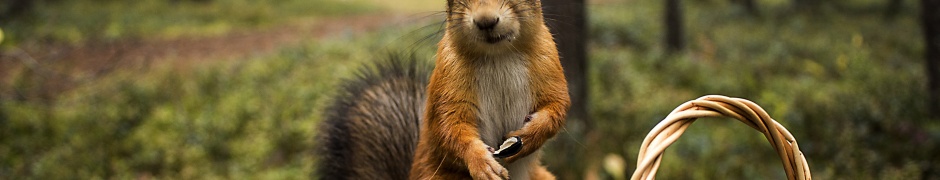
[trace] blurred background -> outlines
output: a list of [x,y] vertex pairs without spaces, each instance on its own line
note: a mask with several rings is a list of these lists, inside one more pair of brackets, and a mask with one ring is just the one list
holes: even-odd
[[[441,32],[445,0],[281,0],[275,1],[225,0],[0,0],[0,179],[232,179],[301,179],[314,177],[316,126],[341,81],[353,77],[357,68],[385,56],[384,52],[412,52],[431,62]],[[566,129],[545,147],[544,163],[562,179],[621,179],[632,175],[639,146],[645,135],[677,105],[703,95],[716,94],[753,99],[793,133],[807,157],[814,176],[819,179],[940,179],[940,124],[938,100],[938,32],[940,5],[932,0],[543,0],[547,21],[560,47],[575,102]],[[784,171],[773,149],[760,133],[732,119],[700,119],[665,154],[658,178],[667,179],[785,179]]]

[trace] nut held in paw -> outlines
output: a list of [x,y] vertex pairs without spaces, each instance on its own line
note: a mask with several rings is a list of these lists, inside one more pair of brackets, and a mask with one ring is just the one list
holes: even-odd
[[503,144],[499,146],[499,149],[494,152],[493,155],[498,158],[503,158],[511,156],[519,152],[522,148],[523,143],[521,141],[518,136],[514,136],[509,138],[503,142]]

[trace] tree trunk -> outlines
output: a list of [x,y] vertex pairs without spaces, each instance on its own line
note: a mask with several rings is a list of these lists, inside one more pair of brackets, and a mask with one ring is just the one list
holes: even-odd
[[940,91],[940,0],[921,0],[922,25],[925,39],[925,62],[928,85],[928,93],[931,112],[934,118],[940,118]]
[[665,19],[666,35],[665,39],[666,43],[666,49],[669,51],[679,51],[684,48],[684,44],[682,36],[683,32],[682,21],[682,14],[679,0],[665,0]]
[[33,9],[34,0],[0,0],[0,4],[4,4],[8,7],[0,8],[0,16],[5,17],[14,18],[18,18],[23,14],[28,12]]
[[744,7],[749,14],[754,15],[760,15],[755,2],[753,1],[755,0],[732,0],[732,2],[736,3]]
[[823,0],[792,0],[791,3],[791,8],[792,8],[797,11],[810,12],[818,12],[823,4]]
[[903,1],[901,0],[888,0],[888,4],[886,5],[885,12],[885,17],[889,19],[892,19],[898,15],[903,5]]
[[[567,133],[566,138],[561,138],[555,143],[559,152],[566,153],[557,158],[556,163],[570,164],[576,162],[581,158],[576,154],[569,154],[577,151],[578,146],[573,138],[581,138],[592,125],[588,115],[586,68],[587,61],[586,44],[587,36],[585,6],[584,0],[542,0],[543,12],[550,30],[554,36],[561,57],[560,59],[568,85],[571,102],[571,107],[567,114]],[[572,169],[567,169],[559,174],[560,179],[577,179],[578,170]]]
[[586,53],[586,21],[584,0],[543,0],[545,15],[551,31],[555,36],[556,43],[561,57],[561,61],[568,84],[569,92],[572,102],[571,107],[568,113],[568,119],[579,121],[589,122],[587,117],[586,102],[587,98],[586,61],[587,56]]

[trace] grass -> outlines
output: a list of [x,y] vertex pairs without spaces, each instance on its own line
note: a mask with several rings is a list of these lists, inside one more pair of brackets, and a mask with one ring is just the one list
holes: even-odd
[[169,39],[185,36],[212,36],[225,34],[240,29],[254,29],[283,24],[295,23],[299,21],[311,21],[310,17],[338,16],[382,11],[382,8],[368,4],[365,0],[346,1],[334,0],[295,0],[273,1],[229,0],[212,0],[204,1],[182,0],[100,1],[83,1],[37,1],[35,7],[25,15],[0,23],[9,35],[7,45],[14,45],[27,40],[41,40],[74,44],[132,38],[141,39]]
[[[638,147],[645,134],[677,105],[705,94],[720,94],[751,99],[761,105],[793,133],[806,154],[816,179],[906,179],[933,178],[940,162],[935,152],[940,133],[936,119],[926,118],[926,96],[916,7],[909,6],[891,21],[876,12],[860,11],[876,5],[875,1],[859,0],[827,4],[815,11],[792,10],[785,1],[759,1],[762,16],[752,17],[736,6],[723,1],[685,1],[688,50],[668,54],[661,43],[660,1],[608,2],[589,6],[590,44],[589,48],[590,114],[595,121],[590,133],[603,136],[594,140],[578,139],[561,133],[556,140],[583,143],[571,153],[549,149],[544,159],[552,170],[562,176],[580,179],[585,173],[611,179],[612,171],[632,172]],[[337,84],[353,74],[356,68],[382,55],[382,51],[412,51],[430,60],[436,39],[420,40],[437,29],[407,26],[354,36],[310,41],[272,53],[238,60],[206,63],[189,71],[178,71],[169,65],[152,67],[142,72],[117,72],[59,95],[51,102],[0,96],[0,178],[54,179],[63,177],[200,179],[231,178],[297,179],[309,176],[317,158],[312,154],[314,129]],[[703,119],[693,125],[682,138],[667,151],[658,177],[666,179],[780,179],[784,177],[779,160],[760,134],[730,119]],[[623,158],[626,163],[623,169],[586,168],[603,165],[597,159],[609,155]],[[551,164],[561,155],[576,155],[583,158],[573,164]],[[10,88],[28,88],[31,83],[24,79]],[[193,31],[211,30],[194,21]],[[134,37],[125,33],[114,38]]]

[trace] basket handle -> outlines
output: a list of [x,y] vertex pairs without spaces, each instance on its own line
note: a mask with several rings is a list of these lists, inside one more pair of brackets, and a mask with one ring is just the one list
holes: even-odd
[[797,142],[790,132],[766,113],[760,106],[748,100],[717,95],[708,95],[685,103],[676,108],[662,121],[654,127],[644,140],[639,151],[636,169],[631,179],[635,180],[644,179],[650,180],[654,179],[657,170],[660,165],[663,154],[666,148],[676,141],[697,118],[708,117],[732,117],[761,132],[774,148],[781,159],[788,178],[792,180],[811,180],[811,173],[804,155],[799,149]]

